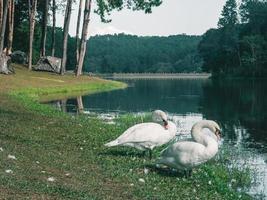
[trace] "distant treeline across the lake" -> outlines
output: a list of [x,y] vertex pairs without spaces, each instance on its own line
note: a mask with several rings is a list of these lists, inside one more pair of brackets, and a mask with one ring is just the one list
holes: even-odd
[[[142,73],[146,72],[159,73],[176,73],[201,72],[202,60],[198,53],[197,48],[202,36],[174,35],[176,36],[161,37],[157,36],[145,37],[121,34],[117,34],[115,35],[92,36],[88,41],[83,70],[87,72],[100,73]],[[76,37],[68,37],[67,70],[74,70],[76,63]],[[56,28],[56,41],[55,56],[62,57],[62,48],[63,32],[62,28]],[[21,50],[27,52],[27,45],[24,40],[19,39],[16,37],[14,45],[14,50]],[[33,53],[33,60],[35,64],[39,57],[39,49],[40,37],[35,37]],[[51,34],[51,27],[48,27],[47,41],[46,45],[47,55],[50,55],[52,39]],[[20,38],[26,36],[25,28],[17,31],[16,36],[20,34]],[[37,30],[35,34],[40,34],[39,30],[40,28],[37,23]]]
[[137,73],[151,72],[153,73],[195,72],[201,72],[202,60],[197,51],[197,47],[201,39],[200,36],[179,35],[166,37],[159,37],[155,36],[151,37],[141,37],[122,34],[116,35],[108,35],[91,37],[88,44],[87,54],[84,67],[85,71],[88,71],[104,73]]

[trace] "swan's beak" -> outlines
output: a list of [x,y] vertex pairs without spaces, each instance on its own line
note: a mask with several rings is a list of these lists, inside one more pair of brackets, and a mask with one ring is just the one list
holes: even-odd
[[217,136],[218,140],[218,142],[221,138],[221,131],[218,129],[216,129],[215,134]]

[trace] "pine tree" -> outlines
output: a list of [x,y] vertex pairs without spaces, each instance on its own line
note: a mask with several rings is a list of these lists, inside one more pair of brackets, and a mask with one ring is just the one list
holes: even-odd
[[223,27],[232,26],[238,23],[238,17],[236,0],[227,0],[225,6],[224,4],[223,10],[221,16],[221,17],[218,22],[218,26],[219,28]]

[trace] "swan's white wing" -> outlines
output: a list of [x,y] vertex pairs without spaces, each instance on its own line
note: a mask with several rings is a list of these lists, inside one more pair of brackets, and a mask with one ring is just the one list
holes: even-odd
[[181,169],[184,169],[191,168],[202,163],[206,161],[206,158],[202,155],[206,155],[202,152],[204,152],[206,147],[201,144],[194,142],[189,141],[186,141],[182,142],[178,142],[170,146],[163,151],[160,158],[159,163],[165,164],[174,167]]
[[152,142],[157,141],[163,134],[163,136],[167,134],[168,132],[166,129],[159,124],[155,123],[142,123],[133,126],[128,129],[120,136],[117,139],[120,144],[132,142],[133,143],[139,143],[141,142],[152,141]]

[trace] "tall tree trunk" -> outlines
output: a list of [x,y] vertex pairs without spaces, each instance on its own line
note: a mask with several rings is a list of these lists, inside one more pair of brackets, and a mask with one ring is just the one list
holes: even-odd
[[0,0],[0,31],[2,28],[3,14],[3,0]]
[[35,16],[37,5],[37,0],[28,0],[29,8],[29,30],[30,28],[29,33],[29,45],[28,66],[29,70],[33,69],[32,68],[32,49],[34,33],[35,23]]
[[8,34],[7,51],[7,55],[10,55],[12,52],[13,38],[14,22],[14,6],[15,8],[14,0],[9,0],[9,27],[8,25],[9,29]]
[[52,10],[53,16],[52,35],[52,47],[51,54],[54,58],[55,52],[55,34],[56,18],[56,2],[57,1],[53,0]]
[[65,75],[64,74],[66,70],[67,53],[67,47],[68,37],[69,27],[71,15],[72,4],[72,0],[67,0],[67,4],[65,14],[64,24],[63,35],[63,53],[62,60],[61,75]]
[[82,70],[84,59],[84,58],[86,51],[86,47],[88,32],[88,28],[90,19],[91,5],[92,0],[86,0],[85,4],[84,13],[84,17],[82,33],[80,45],[79,55],[78,66],[76,74],[76,76],[80,76],[82,74]]
[[2,54],[4,45],[5,34],[6,26],[7,16],[8,8],[9,0],[5,0],[4,3],[3,17],[1,30],[0,41],[0,54]]
[[78,15],[77,21],[76,32],[76,67],[75,71],[77,71],[78,67],[79,55],[79,36],[80,24],[81,14],[83,2],[83,0],[80,0]]
[[43,9],[42,29],[41,44],[40,51],[40,55],[41,57],[45,56],[46,52],[45,45],[46,47],[46,40],[47,26],[48,10],[48,6],[49,0],[45,0],[45,5]]

